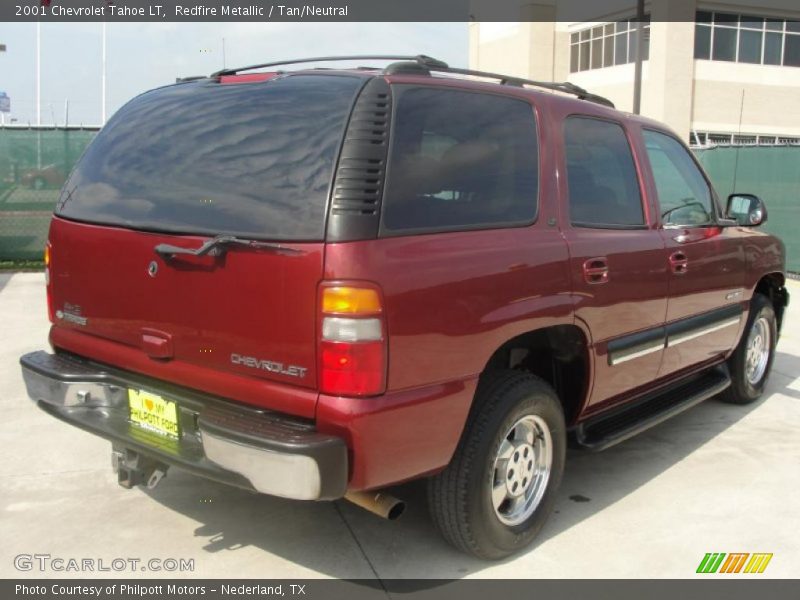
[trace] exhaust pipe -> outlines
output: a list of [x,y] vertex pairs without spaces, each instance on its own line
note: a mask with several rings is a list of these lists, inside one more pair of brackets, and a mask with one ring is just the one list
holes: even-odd
[[405,510],[405,502],[386,493],[381,491],[364,492],[356,491],[349,491],[345,494],[344,498],[349,501],[372,513],[389,520],[395,520],[399,518]]

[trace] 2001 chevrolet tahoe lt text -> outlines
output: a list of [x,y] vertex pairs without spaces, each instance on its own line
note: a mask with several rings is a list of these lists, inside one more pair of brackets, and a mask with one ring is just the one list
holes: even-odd
[[458,548],[486,559],[503,557],[530,543],[550,513],[563,472],[567,441],[590,450],[608,447],[714,395],[739,404],[755,401],[764,391],[787,298],[782,242],[758,228],[768,214],[759,197],[736,193],[723,208],[707,178],[683,143],[660,123],[616,111],[609,102],[571,84],[542,83],[456,69],[429,57],[401,57],[384,69],[277,71],[275,63],[216,73],[144,93],[120,109],[93,141],[64,186],[51,226],[46,255],[51,352],[35,352],[20,359],[29,395],[51,415],[110,440],[120,484],[154,486],[172,465],[230,484],[287,498],[329,500],[345,497],[391,518],[403,508],[383,487],[426,476],[432,517],[445,537]]

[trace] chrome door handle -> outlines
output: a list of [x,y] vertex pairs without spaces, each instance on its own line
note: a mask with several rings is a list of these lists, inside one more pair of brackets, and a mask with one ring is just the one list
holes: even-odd
[[583,273],[586,283],[593,284],[598,284],[607,283],[609,280],[609,270],[607,260],[605,257],[596,257],[586,260],[583,264]]
[[685,274],[688,270],[688,259],[685,254],[681,251],[677,251],[669,256],[669,262],[672,273],[677,274]]

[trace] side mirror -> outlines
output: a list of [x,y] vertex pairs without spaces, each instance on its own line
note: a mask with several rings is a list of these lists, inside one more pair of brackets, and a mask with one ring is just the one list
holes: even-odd
[[734,221],[740,226],[757,226],[767,221],[767,212],[765,204],[758,196],[750,194],[731,194],[728,198],[727,204],[726,217]]

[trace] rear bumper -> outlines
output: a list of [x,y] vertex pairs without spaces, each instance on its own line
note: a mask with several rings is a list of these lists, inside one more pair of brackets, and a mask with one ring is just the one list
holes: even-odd
[[[344,440],[338,436],[318,432],[311,422],[268,411],[251,408],[81,359],[73,355],[48,353],[40,351],[25,355],[19,360],[29,396],[46,412],[66,422],[111,441],[115,447],[127,448],[154,459],[218,481],[272,495],[302,500],[327,500],[342,497],[346,491],[348,475],[348,454]],[[180,437],[176,440],[141,428],[129,421],[128,388],[148,390],[175,401],[179,408]]]

